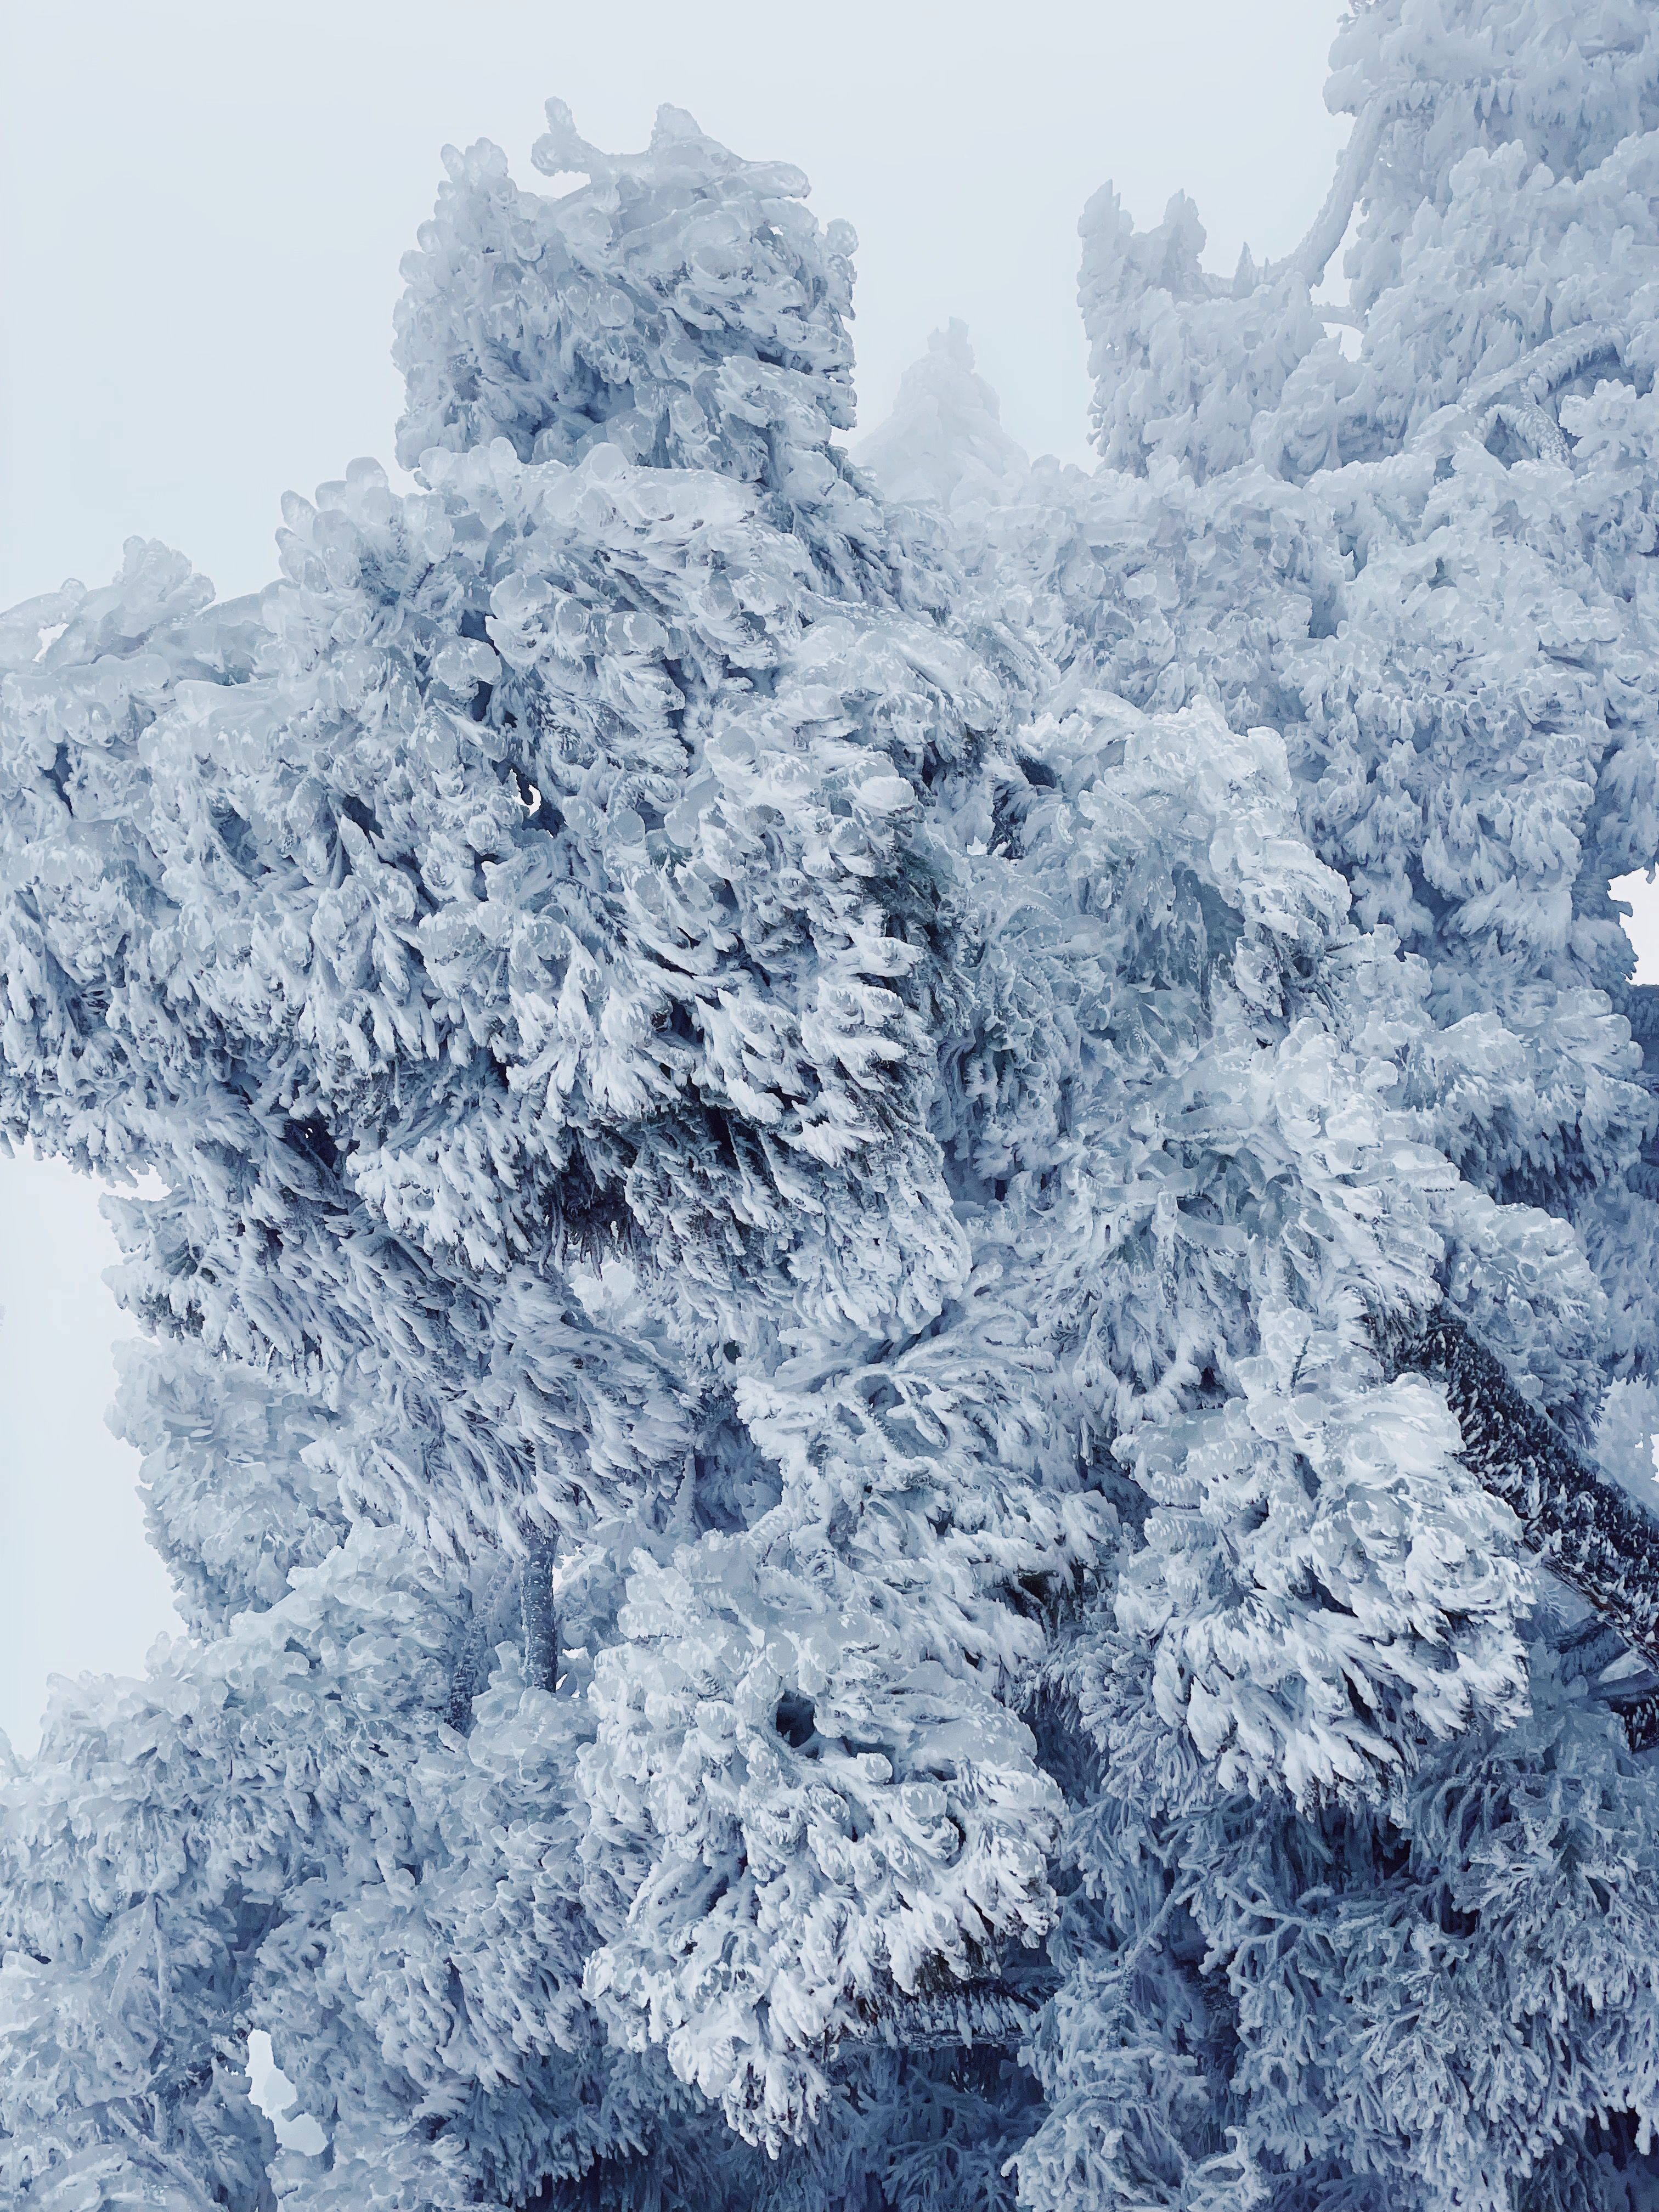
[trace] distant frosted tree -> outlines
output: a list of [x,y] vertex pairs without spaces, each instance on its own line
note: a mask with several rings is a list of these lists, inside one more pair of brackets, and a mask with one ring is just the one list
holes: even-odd
[[892,503],[931,505],[950,514],[960,551],[969,551],[984,529],[985,510],[1006,506],[1022,491],[1030,467],[1028,455],[1000,423],[1000,402],[989,385],[976,374],[965,324],[953,319],[945,331],[933,333],[927,353],[904,374],[892,416],[857,446],[856,459]]
[[[1186,201],[1147,237],[1103,194],[1083,225],[1101,471],[1026,465],[953,325],[851,463],[850,232],[817,227],[795,171],[738,160],[668,109],[642,156],[600,154],[553,102],[537,166],[586,181],[556,198],[520,191],[491,146],[455,154],[398,315],[405,493],[368,462],[287,511],[278,583],[224,605],[178,556],[135,540],[113,585],[48,594],[0,622],[0,1115],[8,1131],[115,1181],[125,1301],[147,1330],[119,1401],[189,1631],[140,1681],[63,1690],[0,1824],[0,2174],[32,2208],[777,2207],[777,2210],[1628,2204],[1659,2112],[1659,1812],[1650,1759],[1659,1540],[1635,1503],[1651,1395],[1655,1207],[1629,1180],[1654,1114],[1626,1018],[1629,963],[1607,882],[1657,855],[1650,599],[1655,7],[1609,5],[1593,40],[1518,0],[1443,13],[1384,1],[1344,27],[1333,94],[1357,119],[1330,204],[1288,263],[1212,280]],[[259,2029],[327,2143],[279,2154],[245,2073]],[[1312,298],[1353,216],[1351,359]]]

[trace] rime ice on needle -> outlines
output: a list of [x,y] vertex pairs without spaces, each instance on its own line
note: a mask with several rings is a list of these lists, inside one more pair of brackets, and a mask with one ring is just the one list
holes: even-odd
[[[453,152],[397,320],[408,495],[369,463],[288,509],[278,582],[228,605],[166,550],[135,540],[113,585],[52,594],[3,617],[0,1111],[11,1133],[166,1194],[118,1201],[127,1303],[150,1334],[120,1401],[191,1634],[143,1680],[64,1692],[0,1827],[0,2172],[27,2205],[456,2205],[1123,2206],[1616,2203],[1659,2099],[1653,1780],[1599,1693],[1607,1650],[1528,1564],[1523,1528],[1467,1467],[1443,1386],[1382,1362],[1387,1325],[1445,1304],[1582,1448],[1625,1468],[1650,1403],[1655,1207],[1626,1179],[1650,1127],[1609,879],[1653,859],[1653,7],[1608,3],[1593,42],[1522,0],[1436,11],[1386,0],[1344,27],[1332,94],[1357,119],[1330,204],[1285,263],[1212,278],[1189,203],[1146,234],[1103,193],[1083,226],[1101,471],[1025,463],[953,325],[851,461],[850,232],[817,225],[795,171],[738,159],[668,109],[642,156],[599,153],[554,102],[538,167],[586,181],[554,198],[520,191],[495,148]],[[278,2152],[243,2069],[258,2030],[327,2147]],[[1356,210],[1351,361],[1310,301]]]

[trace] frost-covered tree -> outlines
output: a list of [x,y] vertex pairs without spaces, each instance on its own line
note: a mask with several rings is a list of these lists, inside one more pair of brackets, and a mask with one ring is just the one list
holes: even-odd
[[[852,463],[849,232],[811,217],[796,172],[738,159],[667,109],[646,155],[605,156],[552,103],[536,164],[575,190],[523,192],[493,147],[455,154],[397,319],[405,492],[369,463],[288,509],[278,582],[227,605],[174,554],[135,540],[115,583],[31,601],[0,629],[0,1120],[107,1180],[142,1346],[118,1405],[190,1632],[139,1681],[63,1690],[0,1826],[0,2174],[27,2206],[831,2208],[1572,2205],[1627,2202],[1659,2110],[1659,1804],[1648,1756],[1659,1536],[1632,1498],[1650,1393],[1656,1207],[1632,1177],[1651,1126],[1610,878],[1659,855],[1649,586],[1655,6],[1610,4],[1593,40],[1525,0],[1437,11],[1386,0],[1345,25],[1332,93],[1357,118],[1330,204],[1289,262],[1214,280],[1187,202],[1147,237],[1103,194],[1083,225],[1100,471],[1026,465],[954,325]],[[278,2154],[245,2071],[262,2029],[327,2147]],[[1313,295],[1352,222],[1351,358]]]
[[[1637,1156],[1652,1108],[1630,1089],[1628,962],[1607,880],[1655,857],[1652,491],[1655,10],[1646,5],[1570,11],[1502,4],[1357,9],[1336,43],[1331,99],[1356,119],[1331,197],[1301,247],[1279,265],[1206,275],[1197,213],[1180,198],[1147,235],[1103,192],[1085,215],[1082,302],[1093,347],[1099,473],[1037,469],[1024,498],[977,517],[969,550],[981,597],[1042,644],[1057,705],[1104,688],[1154,712],[1208,702],[1235,727],[1267,724],[1282,737],[1304,833],[1350,890],[1350,915],[1420,988],[1428,1034],[1405,1064],[1430,1139],[1501,1238],[1565,1235],[1589,1272],[1580,1337],[1534,1297],[1561,1262],[1511,1259],[1531,1286],[1517,1297],[1446,1222],[1434,1264],[1443,1318],[1403,1329],[1450,1389],[1468,1455],[1516,1504],[1522,1532],[1651,1656],[1656,1551],[1567,1441],[1628,1473],[1649,1446],[1656,1218]],[[1252,1799],[1217,1795],[1243,1729],[1215,1735],[1215,1657],[1173,1679],[1164,1653],[1193,1624],[1164,1558],[1216,1511],[1189,1482],[1063,1662],[1103,1767],[1078,1789],[1067,1981],[1033,2047],[1049,2109],[1021,2165],[1033,2204],[1235,2197],[1622,2203],[1618,2172],[1654,2117],[1649,1783],[1582,1687],[1620,1648],[1540,1589],[1526,1723],[1473,1729],[1449,1755],[1419,1740],[1373,1803],[1274,1826]],[[1638,1742],[1651,1732],[1650,1700],[1627,1652],[1613,1668]],[[1230,1587],[1261,1507],[1242,1484],[1224,1534]],[[1313,296],[1346,235],[1349,300],[1332,309]],[[1560,1361],[1575,1340],[1590,1358],[1581,1384]],[[1124,1601],[1151,1583],[1168,1620]]]

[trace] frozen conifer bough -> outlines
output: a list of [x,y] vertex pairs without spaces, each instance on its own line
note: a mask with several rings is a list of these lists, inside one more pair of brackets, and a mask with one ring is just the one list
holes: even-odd
[[[1629,2210],[1650,2203],[1659,2093],[1659,1537],[1640,1498],[1659,1356],[1650,1091],[1612,879],[1659,859],[1654,540],[1659,489],[1659,3],[1379,0],[1342,24],[1329,97],[1355,120],[1329,202],[1287,258],[1214,276],[1189,202],[1145,233],[1104,190],[1082,223],[1099,470],[1027,461],[953,324],[852,458],[851,232],[817,225],[796,171],[738,158],[670,108],[641,156],[589,147],[556,101],[534,160],[568,191],[521,191],[493,146],[453,152],[397,316],[405,493],[370,462],[287,507],[277,582],[229,604],[161,545],[0,617],[0,1121],[115,1185],[124,1299],[143,1330],[118,1405],[188,1630],[142,1680],[64,1687],[0,1814],[0,2179],[28,2212],[445,2212],[465,2205],[774,2212]],[[284,2148],[248,2092],[251,2036],[294,2086]],[[1331,332],[1330,264],[1346,234],[1351,358]]]

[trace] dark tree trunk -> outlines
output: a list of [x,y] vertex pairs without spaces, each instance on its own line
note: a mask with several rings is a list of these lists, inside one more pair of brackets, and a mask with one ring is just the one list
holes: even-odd
[[[1463,1436],[1463,1459],[1483,1485],[1515,1510],[1528,1547],[1552,1572],[1585,1599],[1623,1640],[1659,1671],[1659,1523],[1623,1491],[1590,1467],[1550,1419],[1520,1395],[1500,1364],[1443,1305],[1416,1323],[1389,1325],[1381,1346],[1389,1374],[1417,1370],[1443,1382]],[[1659,1739],[1659,1691],[1635,1684],[1611,1688],[1607,1698],[1621,1711],[1633,1747],[1643,1748]]]
[[557,1626],[550,1583],[556,1550],[550,1538],[537,1534],[528,1540],[526,1558],[519,1570],[523,1662],[526,1683],[550,1692],[556,1685],[558,1657]]

